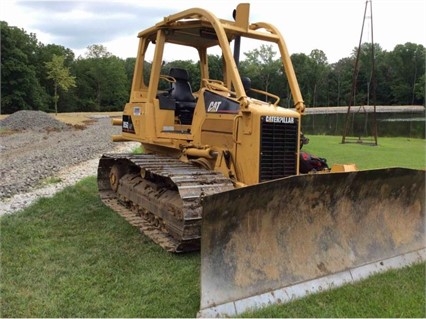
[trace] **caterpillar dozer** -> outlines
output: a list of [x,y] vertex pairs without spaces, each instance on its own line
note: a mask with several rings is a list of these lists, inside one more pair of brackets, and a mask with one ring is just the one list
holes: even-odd
[[[250,4],[240,3],[229,20],[220,19],[206,9],[192,8],[166,17],[160,22],[138,34],[139,42],[130,99],[123,109],[122,119],[113,119],[113,124],[121,126],[122,133],[111,137],[115,141],[135,141],[141,143],[143,154],[105,154],[100,158],[98,170],[98,187],[101,200],[168,252],[177,253],[200,250],[201,264],[201,288],[200,317],[235,316],[247,310],[286,301],[363,278],[373,273],[394,267],[399,267],[426,259],[424,222],[425,212],[425,171],[402,168],[388,168],[360,171],[354,165],[338,164],[318,173],[300,174],[301,124],[305,106],[286,45],[278,29],[266,22],[249,23]],[[283,67],[275,71],[283,77],[281,84],[291,90],[290,107],[280,105],[280,97],[270,92],[250,87],[250,81],[239,71],[241,45],[253,41],[276,47]],[[200,70],[199,89],[193,92],[189,80],[191,76],[186,68],[172,67],[164,72],[164,53],[187,49],[197,54]],[[220,55],[221,72],[208,63],[217,51]]]

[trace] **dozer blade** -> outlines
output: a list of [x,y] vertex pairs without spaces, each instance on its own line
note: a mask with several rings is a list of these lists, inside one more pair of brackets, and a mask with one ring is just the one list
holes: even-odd
[[425,171],[399,168],[390,168],[364,171],[294,176],[209,196],[204,198],[201,249],[201,303],[198,317],[235,316],[250,309],[255,309],[276,303],[284,303],[297,298],[365,278],[372,274],[392,268],[397,268],[426,260],[425,229]]

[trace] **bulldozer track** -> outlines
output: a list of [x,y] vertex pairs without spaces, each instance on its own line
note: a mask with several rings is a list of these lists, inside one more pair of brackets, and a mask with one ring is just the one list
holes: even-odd
[[202,197],[229,190],[234,188],[232,181],[217,172],[209,171],[171,157],[148,154],[104,154],[100,160],[98,170],[98,187],[101,200],[133,226],[139,229],[144,234],[164,249],[171,252],[181,252],[199,250],[201,229],[202,209],[201,203]]

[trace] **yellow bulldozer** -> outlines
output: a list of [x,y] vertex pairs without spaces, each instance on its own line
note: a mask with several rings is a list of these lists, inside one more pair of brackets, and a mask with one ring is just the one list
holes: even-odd
[[[104,154],[99,161],[98,186],[101,200],[166,250],[175,253],[201,250],[201,288],[200,317],[235,316],[247,310],[284,302],[315,292],[358,280],[376,272],[426,259],[424,220],[425,214],[425,171],[400,168],[390,168],[360,171],[349,165],[339,165],[315,174],[300,174],[301,124],[305,106],[286,45],[278,29],[266,22],[249,23],[250,4],[240,3],[230,20],[220,19],[210,12],[200,8],[192,8],[166,17],[160,22],[138,34],[139,44],[129,102],[125,105],[121,119],[114,119],[112,124],[122,126],[121,134],[113,136],[114,141],[140,141],[143,154]],[[280,96],[250,86],[250,82],[239,71],[239,56],[242,42],[256,41],[277,48],[282,64],[282,85],[290,87],[292,104],[290,108],[280,107]],[[199,90],[193,92],[189,81],[190,75],[187,69],[174,67],[166,72],[162,71],[164,55],[184,49],[198,57],[201,77]],[[209,55],[219,51],[223,69],[220,78],[212,78]],[[250,97],[253,92],[262,98]]]

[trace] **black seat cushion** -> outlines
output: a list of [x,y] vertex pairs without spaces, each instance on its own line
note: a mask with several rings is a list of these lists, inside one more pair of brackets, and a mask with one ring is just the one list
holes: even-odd
[[[189,76],[187,70],[180,68],[171,68],[169,74],[171,77],[175,78],[176,82],[172,83],[172,87],[171,96],[178,102],[190,102],[194,103],[194,108],[196,100],[192,93],[192,89],[190,84],[188,80],[189,80]],[[188,105],[190,104],[185,104]]]

